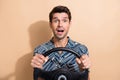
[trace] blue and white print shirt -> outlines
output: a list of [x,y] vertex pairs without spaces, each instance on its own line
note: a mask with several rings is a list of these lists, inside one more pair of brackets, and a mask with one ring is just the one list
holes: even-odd
[[[66,52],[67,51],[63,51],[62,54],[57,53],[59,52],[54,52],[48,56],[49,58],[49,59],[43,66],[43,70],[47,71],[51,71],[59,68],[66,68],[66,67],[70,68],[70,70],[80,71],[78,66],[76,62],[76,56],[74,54]],[[69,38],[68,37],[68,42],[66,46],[68,48],[72,49],[78,53],[80,55],[84,54],[88,54],[88,50],[86,46],[74,41],[73,41]],[[51,40],[35,48],[34,52],[34,56],[36,54],[43,54],[47,51],[53,48],[55,48],[54,44],[52,40],[51,38]],[[74,46],[78,45],[77,46],[77,47]]]

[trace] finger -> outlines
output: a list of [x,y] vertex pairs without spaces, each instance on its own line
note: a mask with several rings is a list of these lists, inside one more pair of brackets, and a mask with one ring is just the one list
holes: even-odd
[[82,67],[85,68],[88,66],[88,63],[82,63]]
[[49,56],[45,57],[41,54],[39,54],[38,56],[42,61],[43,59],[43,63],[48,61],[48,57]]
[[82,64],[87,64],[88,62],[88,60],[86,59],[82,60],[81,61]]
[[38,66],[43,64],[43,60],[41,59],[36,55],[36,57],[35,55],[31,61],[31,63],[35,64],[33,65],[38,65]]
[[37,55],[39,58],[44,59],[45,57],[41,54]]
[[85,68],[88,69],[90,68],[90,65],[86,65]]
[[45,57],[41,54],[36,54],[35,57],[40,59],[44,59]]
[[91,64],[89,59],[87,62],[86,61],[84,65],[86,68],[90,68]]
[[40,55],[35,55],[32,60],[34,61],[32,62],[39,63],[43,63],[44,61],[38,56]]
[[39,65],[37,66],[41,65],[42,62],[36,60],[32,60],[31,63],[34,65]]
[[81,60],[81,64],[80,64],[82,69],[86,69],[87,63],[86,63],[82,61]]
[[86,69],[90,68],[90,65],[88,64],[83,66],[82,65],[82,69]]
[[35,60],[32,60],[31,62],[31,66],[34,67],[38,68],[42,68],[42,64],[43,65],[41,61],[39,62]]
[[33,63],[31,63],[32,67],[42,69],[42,66],[38,65],[36,65]]
[[89,59],[88,55],[82,55],[82,57],[80,59],[82,64],[84,64],[87,63],[85,64],[89,63]]
[[81,61],[81,65],[82,63],[83,67],[88,68],[90,68],[90,64],[91,66],[90,61],[89,59],[84,59],[86,60]]
[[88,56],[87,54],[83,54],[80,58],[82,60],[86,59]]

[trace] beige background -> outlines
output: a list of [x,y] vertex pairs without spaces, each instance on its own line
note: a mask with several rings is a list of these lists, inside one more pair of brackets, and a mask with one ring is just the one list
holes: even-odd
[[32,68],[30,65],[30,61],[32,57],[33,51],[35,47],[44,42],[49,40],[51,37],[51,32],[49,28],[48,17],[49,12],[54,6],[59,5],[65,5],[69,7],[72,13],[73,18],[71,28],[69,34],[73,40],[75,40],[84,44],[89,48],[90,56],[92,63],[91,72],[90,76],[91,80],[120,80],[120,1],[118,0],[0,0],[0,80],[32,80]]

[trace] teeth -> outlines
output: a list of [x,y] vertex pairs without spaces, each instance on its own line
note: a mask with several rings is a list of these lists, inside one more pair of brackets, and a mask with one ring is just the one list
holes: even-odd
[[59,32],[63,32],[65,30],[56,30]]

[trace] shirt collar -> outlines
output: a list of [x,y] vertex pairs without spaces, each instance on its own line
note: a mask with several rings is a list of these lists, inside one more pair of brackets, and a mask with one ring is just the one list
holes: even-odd
[[[70,48],[74,47],[77,43],[75,41],[71,40],[71,39],[68,35],[68,42],[66,46],[66,47]],[[52,37],[50,41],[52,47],[53,45],[54,47],[53,37]]]

